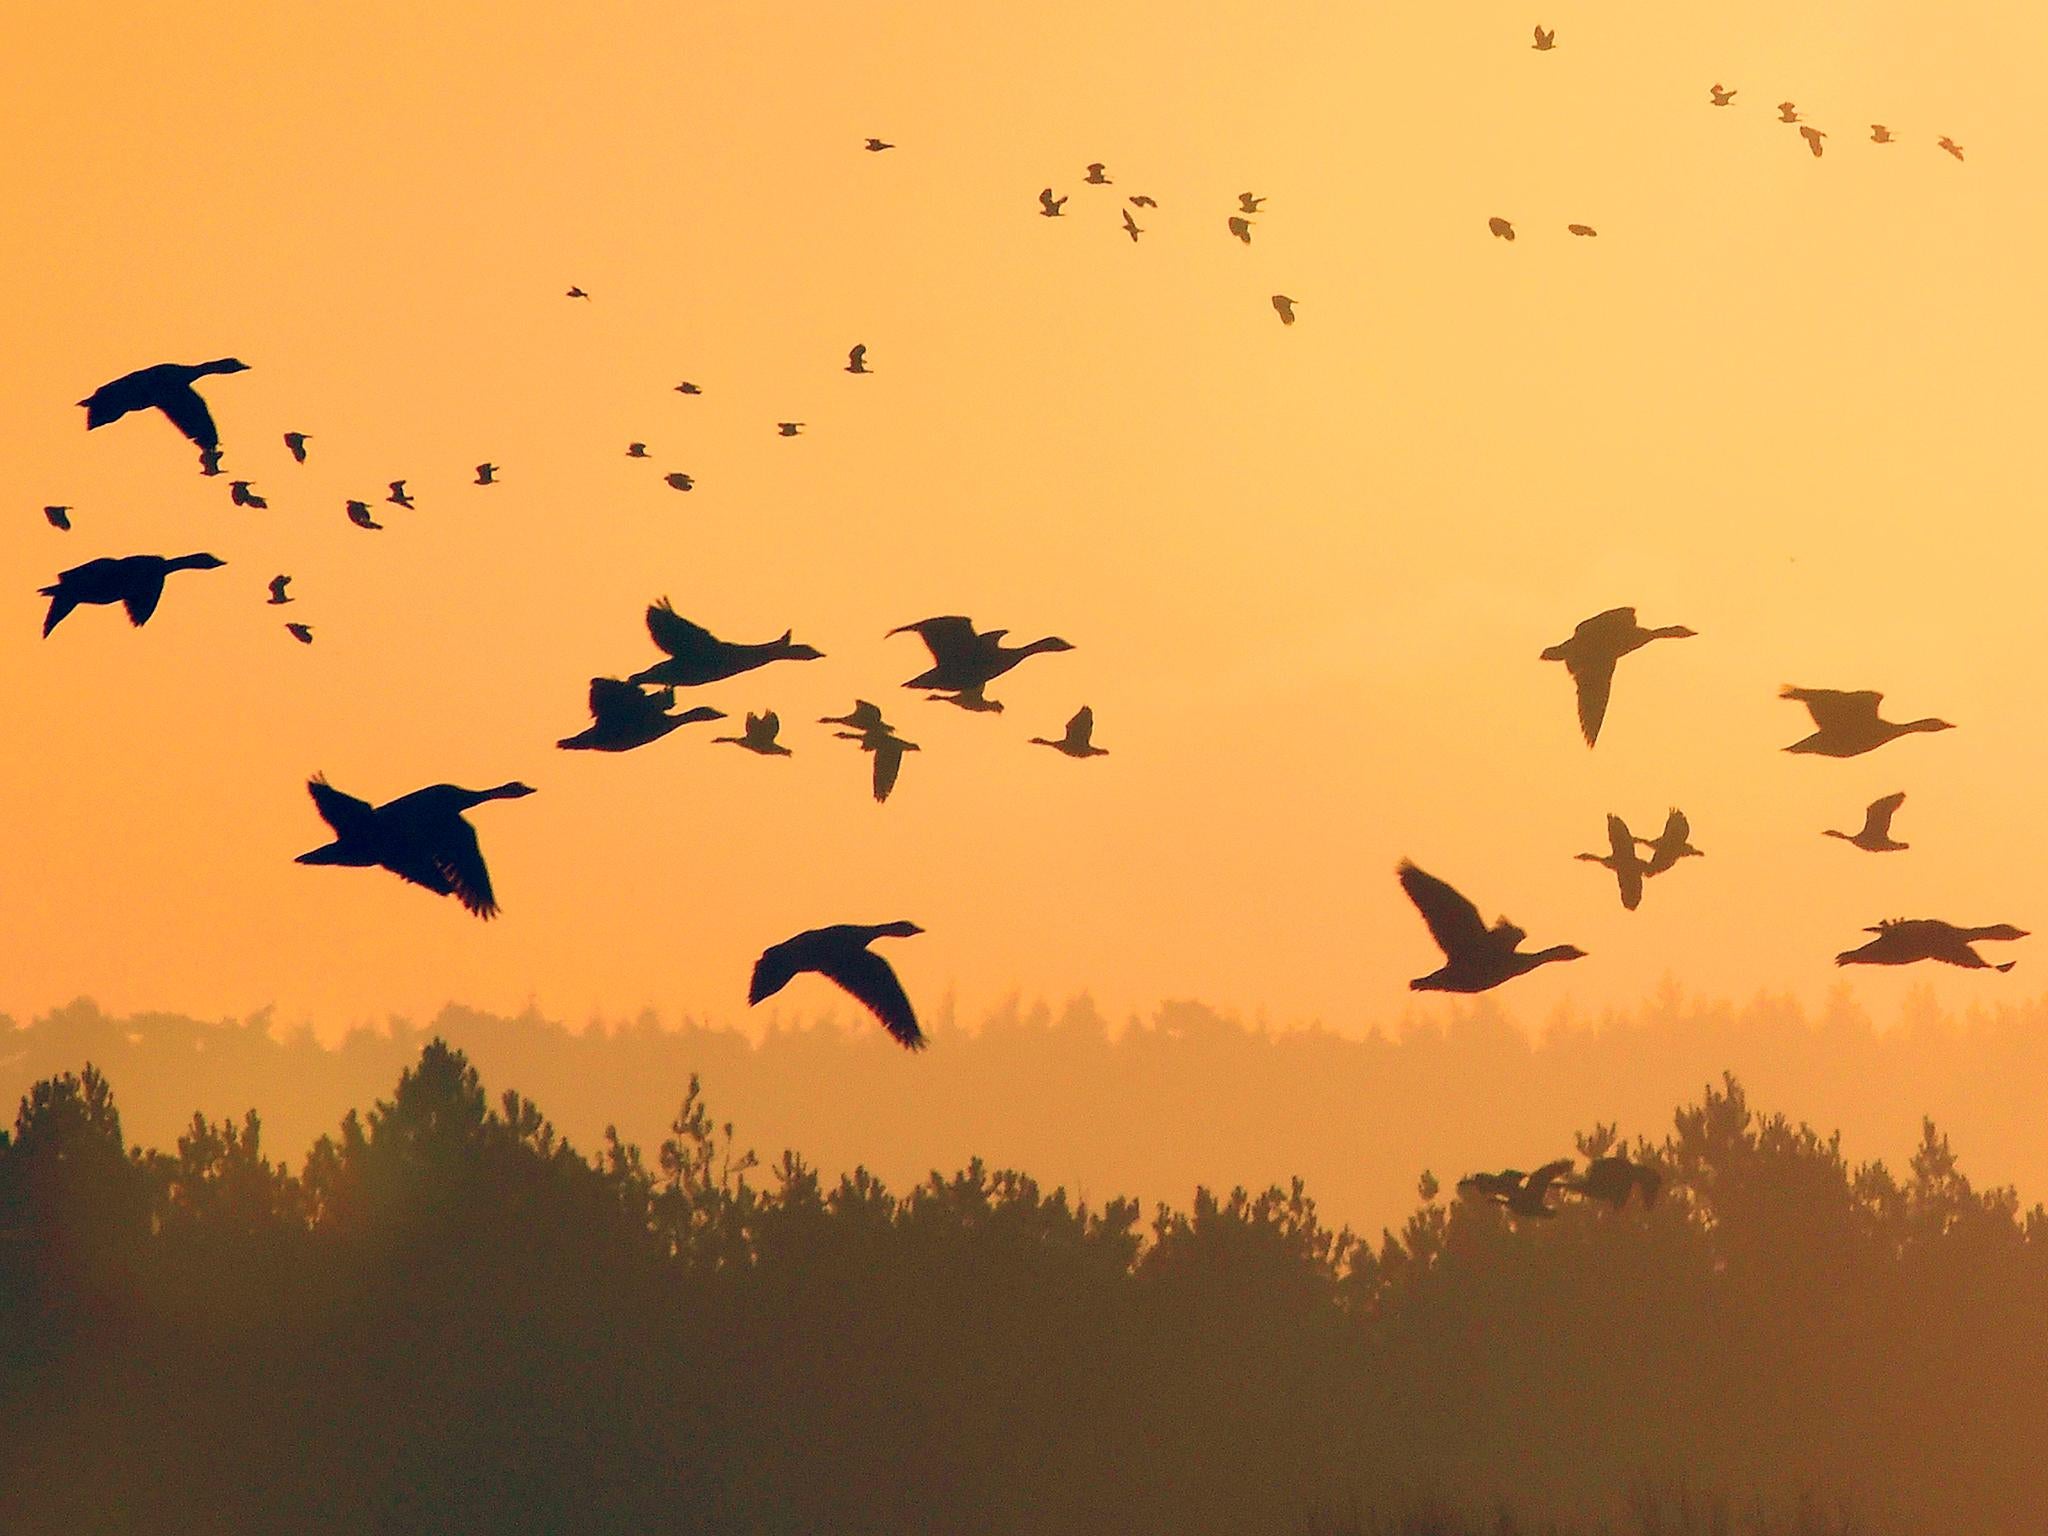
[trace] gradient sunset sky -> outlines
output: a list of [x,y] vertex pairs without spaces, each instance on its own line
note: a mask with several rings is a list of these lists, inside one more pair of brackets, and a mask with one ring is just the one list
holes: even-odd
[[[1522,1020],[1636,1000],[1668,976],[1709,995],[1826,994],[1862,925],[1899,914],[2036,928],[2015,973],[1853,972],[1874,1014],[1928,981],[1948,1005],[2032,995],[2048,976],[2044,554],[2039,437],[2048,9],[2003,4],[1391,6],[363,3],[224,0],[195,12],[125,2],[16,17],[0,80],[7,129],[5,561],[10,748],[0,759],[6,1011],[25,1018],[85,992],[106,1006],[343,1025],[462,1003],[578,1019],[657,1010],[741,1023],[753,957],[800,928],[910,917],[929,931],[886,952],[925,1008],[1090,992],[1112,1017],[1174,998],[1343,1029],[1459,1005],[1405,990],[1440,958],[1392,875],[1404,855],[1585,961],[1542,969],[1500,995]],[[782,715],[788,761],[711,746],[703,725],[622,757],[555,750],[585,719],[586,682],[655,661],[641,611],[658,596],[729,639],[795,634],[825,651],[683,699]],[[295,866],[327,834],[303,788],[313,771],[374,802],[432,783],[531,782],[540,793],[473,813],[505,912],[489,925],[384,873]],[[1076,643],[992,687],[1007,713],[969,716],[900,688],[928,659],[892,626],[941,612]],[[227,450],[221,479],[153,412],[87,434],[76,400],[131,368],[231,355],[253,371],[202,383]],[[226,569],[176,577],[147,629],[87,607],[42,641],[40,585],[96,555],[217,552]],[[1700,633],[1624,659],[1598,750],[1580,741],[1565,672],[1536,653],[1617,604]],[[1887,715],[1958,724],[1845,763],[1782,754],[1810,725],[1779,685],[1883,689]],[[1592,851],[1612,810],[1649,835],[1675,803],[1703,849],[1626,914]],[[813,722],[860,696],[921,745],[886,806],[869,800],[866,758]],[[1870,857],[1819,835],[1901,788],[1904,854]],[[1079,764],[1028,744],[1087,703],[1109,757]],[[341,510],[403,476],[420,504],[365,534]],[[1829,139],[1818,161],[1771,105],[1788,97]],[[1224,228],[1242,189],[1267,197],[1247,248]],[[814,979],[774,1006],[852,1012]],[[1118,226],[1129,193],[1156,197],[1134,246]],[[269,510],[230,507],[228,477],[251,479]],[[1036,216],[1046,184],[1072,197],[1060,221]],[[291,608],[264,605],[275,573],[294,575]],[[875,376],[840,371],[859,341]],[[301,468],[279,436],[313,434]]]

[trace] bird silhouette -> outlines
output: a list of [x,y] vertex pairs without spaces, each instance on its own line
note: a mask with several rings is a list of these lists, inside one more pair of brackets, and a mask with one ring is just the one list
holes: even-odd
[[1780,114],[1779,121],[1787,123],[1796,123],[1800,121],[1795,104],[1789,100],[1778,104],[1778,109]]
[[1094,162],[1085,167],[1086,174],[1084,178],[1085,183],[1089,185],[1109,185],[1114,183],[1104,174],[1105,166],[1103,162]]
[[684,472],[671,472],[664,475],[664,482],[678,491],[688,492],[694,488],[694,478]]
[[1734,90],[1725,90],[1719,83],[1715,83],[1710,89],[1711,105],[1719,107],[1730,105],[1737,92]]
[[1259,213],[1266,198],[1248,191],[1239,193],[1239,211],[1246,214]]
[[1094,721],[1092,709],[1084,705],[1068,720],[1062,739],[1030,738],[1030,744],[1045,745],[1073,758],[1080,759],[1107,754],[1107,750],[1093,745],[1091,740]]
[[1631,1193],[1640,1192],[1641,1202],[1646,1208],[1654,1204],[1663,1183],[1662,1173],[1650,1165],[1636,1163],[1623,1155],[1610,1155],[1592,1159],[1584,1176],[1568,1181],[1568,1187],[1587,1197],[1606,1201],[1617,1211],[1624,1208]]
[[690,396],[697,396],[703,393],[700,386],[690,381],[684,381],[675,386],[675,392]]
[[480,486],[488,486],[496,483],[497,466],[488,462],[476,465],[476,478],[474,483]]
[[1297,301],[1283,294],[1273,294],[1270,302],[1284,325],[1292,326],[1295,322],[1294,306]]
[[864,147],[868,152],[878,153],[896,147],[893,143],[887,142],[875,137],[870,137],[865,140]]
[[147,555],[96,559],[61,572],[56,582],[38,591],[51,600],[41,632],[46,637],[77,606],[123,604],[134,627],[148,623],[162,596],[166,576],[175,571],[219,568],[227,562],[204,552],[174,557]]
[[298,622],[289,622],[284,626],[290,634],[302,644],[311,644],[313,636],[312,626]]
[[793,437],[799,434],[805,423],[793,421],[784,421],[776,423],[778,434],[784,437]]
[[589,299],[589,294],[577,286],[571,286],[566,292],[565,296],[575,299]]
[[310,435],[300,432],[288,432],[283,435],[283,440],[297,464],[304,464],[307,459],[306,444]]
[[842,725],[856,732],[893,729],[886,722],[878,706],[870,701],[857,699],[855,707],[848,715],[840,717],[820,717],[819,723]]
[[1823,153],[1823,140],[1827,135],[1813,126],[1801,124],[1799,131],[1801,136],[1806,140],[1814,157],[1821,157]]
[[232,504],[260,510],[267,509],[268,505],[267,500],[253,491],[250,482],[243,480],[233,480],[230,486]]
[[1508,220],[1496,216],[1488,219],[1488,227],[1496,237],[1511,242],[1517,237],[1513,226]]
[[1401,886],[1422,916],[1446,961],[1438,970],[1410,981],[1410,989],[1468,993],[1484,992],[1544,964],[1585,957],[1585,952],[1571,945],[1555,945],[1540,951],[1522,952],[1519,947],[1526,934],[1504,917],[1486,928],[1476,906],[1447,883],[1404,860],[1397,871]]
[[1905,965],[1922,961],[1935,961],[1963,968],[2011,971],[2015,962],[1992,965],[1970,947],[1978,941],[2011,941],[2029,936],[2026,931],[2007,924],[1965,929],[1936,919],[1893,919],[1863,929],[1877,936],[1858,948],[1837,954],[1835,964]]
[[268,605],[283,605],[295,601],[285,593],[293,577],[281,574],[272,578],[269,587]]
[[1133,195],[1126,200],[1132,205],[1138,207],[1157,208],[1157,200],[1147,195]]
[[1555,48],[1555,29],[1546,30],[1538,23],[1534,29],[1534,41],[1532,46],[1535,51],[1549,51]]
[[1846,841],[1866,852],[1905,851],[1910,846],[1893,838],[1890,829],[1892,819],[1906,797],[1905,792],[1895,792],[1872,802],[1867,806],[1863,826],[1854,834],[1827,828],[1821,834]]
[[103,385],[78,403],[87,410],[87,430],[95,429],[137,410],[156,408],[203,452],[219,448],[218,431],[207,405],[193,386],[199,378],[247,370],[249,365],[231,356],[193,365],[162,363],[132,372]]
[[849,349],[847,364],[844,371],[854,374],[867,374],[874,371],[867,367],[865,359],[867,348],[863,343]]
[[555,743],[560,749],[624,752],[650,743],[687,724],[725,718],[724,712],[708,707],[695,707],[676,715],[668,713],[674,702],[673,688],[650,692],[626,681],[598,676],[589,682],[588,707],[593,723],[580,732]]
[[873,711],[873,723],[860,725],[856,729],[834,733],[837,738],[857,741],[863,751],[873,754],[872,792],[877,804],[886,801],[898,778],[905,752],[920,750],[917,744],[900,738],[880,717],[874,706],[862,701],[852,716],[838,720],[824,719],[821,723],[851,723],[865,711]]
[[1871,751],[1905,734],[1932,732],[1953,729],[1953,724],[1930,716],[1901,724],[1880,720],[1878,713],[1883,694],[1876,691],[1845,691],[1805,688],[1785,685],[1778,696],[1805,704],[1816,728],[1813,733],[1782,749],[1788,752],[1845,758]]
[[1937,145],[1959,161],[1964,161],[1964,152],[1962,147],[1958,145],[1948,136],[1943,136],[1937,140]]
[[406,489],[406,483],[403,479],[390,482],[387,501],[407,509],[415,509],[415,502]]
[[1122,225],[1132,242],[1136,243],[1143,231],[1137,224],[1128,208],[1122,210]]
[[1248,220],[1240,215],[1231,215],[1227,222],[1229,232],[1248,246],[1251,242],[1251,226]]
[[1067,197],[1055,198],[1051,187],[1046,187],[1039,195],[1042,217],[1062,217],[1062,209]]
[[1643,872],[1647,877],[1669,872],[1683,857],[1704,857],[1703,851],[1689,844],[1689,823],[1683,813],[1675,807],[1668,812],[1664,827],[1656,839],[1636,837],[1635,842],[1652,850],[1652,855]]
[[1499,1203],[1514,1215],[1540,1219],[1553,1218],[1558,1212],[1546,1202],[1550,1189],[1560,1179],[1570,1174],[1575,1166],[1575,1159],[1565,1158],[1548,1163],[1527,1174],[1515,1169],[1469,1175],[1459,1181],[1457,1187],[1460,1196]]
[[838,925],[807,931],[765,950],[754,967],[749,990],[750,1007],[778,993],[798,974],[812,971],[829,979],[870,1010],[896,1040],[914,1051],[928,1044],[920,1030],[912,1006],[891,966],[867,947],[878,937],[909,937],[925,931],[912,922],[900,921],[877,925]]
[[43,510],[44,516],[50,525],[62,531],[70,531],[72,526],[68,515],[72,509],[67,505],[46,505]]
[[759,714],[749,713],[745,716],[744,735],[712,738],[714,744],[732,744],[762,755],[793,755],[790,749],[778,743],[779,717],[774,711]]
[[1000,701],[987,698],[984,690],[986,685],[977,685],[971,688],[929,693],[926,697],[930,701],[951,703],[969,712],[1003,712],[1004,706]]
[[218,477],[221,473],[222,450],[215,448],[202,448],[199,456],[201,464],[201,475],[208,477]]
[[1034,654],[1075,649],[1069,642],[1057,637],[1045,637],[1023,646],[1005,647],[1000,642],[1007,629],[976,633],[969,618],[955,615],[930,618],[889,630],[888,636],[909,632],[918,634],[930,652],[936,665],[901,686],[945,692],[980,689]]
[[375,521],[366,502],[359,500],[350,500],[345,503],[349,520],[363,529],[380,530],[385,526]]
[[630,442],[627,447],[625,455],[630,458],[644,459],[648,457],[647,445],[643,442]]
[[1597,236],[1597,231],[1594,227],[1580,223],[1571,223],[1567,225],[1568,233],[1581,237],[1592,237]]
[[1646,866],[1636,853],[1635,840],[1623,819],[1610,813],[1606,819],[1610,850],[1607,854],[1581,853],[1574,855],[1576,859],[1600,864],[1615,874],[1619,888],[1621,904],[1625,910],[1633,911],[1638,907],[1642,898]]
[[777,661],[821,659],[822,653],[807,645],[793,642],[791,630],[770,643],[742,644],[720,640],[709,631],[677,615],[666,597],[646,609],[645,624],[654,642],[669,658],[629,677],[630,683],[663,686],[699,686],[731,677]]
[[1873,143],[1884,144],[1895,142],[1894,136],[1885,124],[1871,124],[1871,139]]
[[1643,629],[1637,622],[1634,607],[1618,607],[1580,622],[1570,638],[1540,652],[1540,660],[1563,661],[1576,686],[1579,722],[1589,749],[1596,743],[1608,705],[1615,666],[1620,658],[1657,639],[1691,637],[1696,633],[1684,626],[1670,626],[1653,630]]
[[323,776],[315,775],[307,785],[316,807],[335,834],[334,841],[296,857],[299,864],[383,868],[436,894],[454,895],[467,910],[486,921],[499,913],[491,881],[474,829],[461,814],[488,801],[522,797],[535,791],[517,780],[479,791],[441,783],[375,806],[334,789]]

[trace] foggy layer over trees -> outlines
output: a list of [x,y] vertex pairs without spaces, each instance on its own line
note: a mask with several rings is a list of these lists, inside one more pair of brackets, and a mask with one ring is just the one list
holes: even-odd
[[[1426,1505],[1626,1521],[1632,1489],[1678,1487],[1701,1508],[1793,1511],[1804,1501],[1848,1519],[1798,1528],[1867,1532],[2042,1529],[2048,1515],[2038,1427],[2048,1420],[2048,1213],[1973,1187],[1932,1122],[1903,1175],[1847,1160],[1837,1139],[1757,1111],[1729,1078],[1628,1149],[1666,1180],[1654,1206],[1563,1199],[1553,1220],[1516,1222],[1494,1205],[1446,1199],[1456,1169],[1425,1176],[1402,1230],[1369,1243],[1328,1227],[1300,1183],[1143,1211],[1129,1200],[1091,1206],[980,1162],[896,1191],[862,1171],[825,1177],[793,1152],[761,1163],[710,1113],[695,1081],[652,1154],[608,1136],[585,1158],[518,1092],[493,1101],[463,1053],[434,1040],[375,1105],[315,1144],[296,1175],[267,1158],[259,1118],[191,1119],[172,1151],[130,1149],[110,1082],[93,1068],[33,1085],[0,1157],[0,1530],[170,1532],[1263,1532],[1352,1529],[1342,1512]],[[1604,1125],[1576,1140],[1582,1158],[1616,1144]]]

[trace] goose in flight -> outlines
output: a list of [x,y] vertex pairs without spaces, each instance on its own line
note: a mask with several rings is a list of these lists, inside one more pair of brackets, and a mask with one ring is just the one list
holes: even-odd
[[253,491],[251,482],[243,480],[232,480],[230,487],[232,504],[258,510],[268,509],[268,501]]
[[1136,223],[1129,209],[1122,210],[1122,220],[1123,228],[1133,243],[1137,242],[1143,231]]
[[1663,1182],[1662,1174],[1651,1165],[1635,1163],[1622,1154],[1591,1159],[1585,1176],[1567,1181],[1567,1187],[1587,1197],[1606,1201],[1618,1211],[1624,1208],[1631,1193],[1640,1192],[1641,1203],[1646,1207],[1654,1204]]
[[221,464],[223,453],[221,449],[214,447],[200,450],[201,474],[206,477],[217,477],[222,473]]
[[299,643],[311,645],[313,636],[312,627],[304,623],[296,622],[288,622],[284,627]]
[[628,458],[644,459],[649,457],[647,446],[644,442],[635,441],[628,444],[625,454]]
[[1596,237],[1598,232],[1594,227],[1581,223],[1568,223],[1567,228],[1569,233],[1579,237]]
[[1795,104],[1790,101],[1785,101],[1778,104],[1778,109],[1780,114],[1779,121],[1786,123],[1796,123],[1800,121]]
[[488,486],[496,483],[497,466],[488,462],[477,464],[475,484],[481,486]]
[[778,743],[779,717],[774,711],[759,714],[749,713],[745,716],[744,735],[712,738],[714,744],[732,744],[761,755],[793,755],[790,749]]
[[1682,858],[1704,856],[1703,852],[1689,843],[1689,823],[1683,813],[1675,807],[1668,812],[1666,823],[1657,839],[1637,837],[1633,840],[1639,845],[1652,849],[1652,855],[1644,869],[1645,876],[1654,876],[1670,871]]
[[805,423],[793,421],[783,421],[776,423],[778,434],[784,437],[793,437],[799,434]]
[[828,978],[869,1009],[897,1041],[914,1051],[927,1045],[910,1003],[891,966],[867,947],[878,937],[910,937],[925,931],[906,920],[877,925],[835,925],[802,933],[764,951],[754,967],[749,990],[750,1007],[780,992],[798,973],[814,972]]
[[43,510],[48,523],[61,531],[70,531],[72,527],[69,516],[71,509],[68,505],[46,505]]
[[1532,46],[1535,51],[1551,51],[1555,46],[1555,29],[1546,30],[1538,23],[1534,29],[1534,41]]
[[1636,853],[1634,838],[1623,819],[1610,813],[1606,820],[1610,849],[1608,854],[1581,853],[1574,855],[1575,859],[1597,863],[1613,872],[1617,877],[1621,903],[1625,910],[1633,911],[1639,906],[1643,892],[1643,883],[1646,867]]
[[1512,242],[1516,237],[1516,233],[1512,224],[1507,219],[1496,216],[1488,219],[1488,226],[1492,234],[1506,241]]
[[1871,124],[1871,141],[1880,144],[1886,144],[1894,142],[1894,136],[1886,125],[1880,124]]
[[565,296],[575,299],[589,300],[589,294],[578,286],[571,286],[566,292]]
[[385,500],[409,510],[416,509],[416,504],[406,488],[406,481],[402,479],[389,482],[389,494]]
[[1540,660],[1563,661],[1576,686],[1579,722],[1589,749],[1596,743],[1609,702],[1614,671],[1619,659],[1656,639],[1693,637],[1697,633],[1681,625],[1648,630],[1638,625],[1634,607],[1621,607],[1602,612],[1578,624],[1571,637],[1540,652]]
[[1963,148],[1955,143],[1950,136],[1943,136],[1937,140],[1938,146],[1958,160],[1959,162],[1964,160]]
[[1099,755],[1108,755],[1107,750],[1092,744],[1093,716],[1092,709],[1084,704],[1067,722],[1063,737],[1059,739],[1030,738],[1030,744],[1045,745],[1072,758],[1081,759]]
[[842,725],[855,732],[888,731],[893,729],[884,719],[878,706],[869,701],[857,699],[855,707],[848,715],[840,717],[821,717],[818,723]]
[[1470,993],[1484,992],[1546,963],[1584,958],[1585,952],[1571,945],[1556,945],[1534,953],[1519,950],[1526,933],[1503,917],[1487,929],[1476,907],[1450,885],[1404,860],[1397,872],[1402,888],[1424,918],[1433,939],[1446,958],[1439,970],[1410,981],[1410,989]]
[[1251,226],[1248,220],[1240,215],[1231,215],[1227,222],[1229,232],[1248,246],[1251,242]]
[[1496,1202],[1515,1215],[1542,1219],[1554,1217],[1558,1212],[1547,1203],[1547,1196],[1554,1183],[1572,1173],[1576,1159],[1564,1158],[1546,1164],[1527,1174],[1515,1169],[1472,1175],[1460,1180],[1457,1187],[1462,1197]]
[[462,813],[488,801],[522,797],[535,791],[517,780],[479,791],[440,783],[374,807],[334,789],[322,775],[314,775],[307,787],[321,816],[335,832],[334,841],[296,857],[299,864],[383,868],[436,894],[454,895],[468,911],[487,921],[499,910],[476,835]]
[[1977,954],[1971,946],[1978,941],[2011,941],[2029,936],[2026,931],[2007,924],[1966,929],[1935,919],[1893,919],[1863,929],[1877,936],[1858,948],[1837,954],[1836,964],[1902,965],[1931,960],[1963,968],[2011,971],[2015,962],[1993,965]]
[[1052,187],[1046,187],[1039,195],[1042,217],[1062,217],[1062,210],[1066,197],[1054,198]]
[[1094,162],[1085,167],[1084,183],[1090,185],[1110,185],[1114,182],[1105,175],[1105,164],[1101,162]]
[[867,367],[865,359],[867,349],[864,344],[857,344],[849,350],[847,363],[844,371],[854,374],[868,374],[874,371]]
[[1809,125],[1802,124],[1799,129],[1801,136],[1806,140],[1814,157],[1818,158],[1823,155],[1823,140],[1827,134]]
[[1953,724],[1930,716],[1901,724],[1880,720],[1878,713],[1883,693],[1869,690],[1850,692],[1785,685],[1779,697],[1804,704],[1816,728],[1813,733],[1782,749],[1788,752],[1845,758],[1871,751],[1903,735],[1953,729]]
[[664,475],[664,482],[674,489],[684,492],[691,491],[694,487],[694,478],[685,472],[671,472]]
[[675,392],[690,396],[700,396],[703,392],[701,387],[693,382],[685,380],[674,387]]
[[248,370],[249,365],[231,356],[193,365],[164,363],[138,370],[106,383],[78,403],[87,410],[87,430],[102,426],[134,411],[153,408],[161,411],[202,453],[219,449],[217,429],[206,403],[192,386],[202,377]]
[[934,665],[902,686],[944,692],[978,690],[1034,654],[1073,650],[1071,643],[1057,637],[1045,637],[1022,646],[1006,647],[1000,643],[1007,629],[976,633],[969,618],[955,615],[930,618],[889,630],[888,636],[909,632],[918,634],[933,657]]
[[977,685],[971,688],[926,694],[927,701],[946,702],[970,712],[1003,712],[1004,706],[1001,701],[987,698],[984,685]]
[[679,616],[665,597],[646,610],[645,621],[650,637],[669,657],[627,678],[630,683],[663,686],[699,686],[725,679],[777,661],[821,659],[823,653],[806,644],[792,642],[792,630],[770,642],[745,644],[723,641],[705,629]]
[[1718,82],[1710,87],[1711,106],[1723,107],[1731,104],[1734,96],[1738,93],[1734,90],[1725,90]]
[[282,605],[295,601],[286,594],[286,589],[293,578],[289,575],[281,574],[272,578],[269,584],[269,592],[268,605]]
[[685,724],[725,718],[724,711],[698,706],[676,715],[667,712],[675,702],[673,688],[651,692],[615,678],[601,677],[590,679],[587,703],[593,723],[580,732],[555,743],[560,749],[623,752],[651,743]]
[[1295,322],[1294,306],[1297,301],[1283,294],[1273,294],[1271,298],[1271,302],[1283,325],[1292,326]]
[[1147,195],[1134,195],[1126,199],[1130,204],[1137,207],[1157,208],[1157,200]]
[[1246,214],[1258,213],[1267,199],[1263,196],[1258,196],[1251,192],[1247,191],[1239,193],[1239,212]]
[[869,137],[865,140],[864,149],[869,152],[877,153],[897,147],[893,144],[874,137]]
[[838,738],[857,741],[863,751],[873,754],[872,792],[876,803],[885,802],[899,777],[903,757],[906,752],[920,750],[917,744],[900,738],[885,724],[877,728],[834,733]]
[[1897,792],[1873,801],[1868,805],[1863,826],[1854,834],[1827,828],[1821,834],[1846,841],[1866,852],[1905,851],[1910,846],[1893,838],[1890,829],[1892,819],[1906,797],[1904,792]]
[[360,527],[371,530],[382,530],[384,525],[375,521],[366,502],[359,500],[347,500],[346,505],[347,514],[351,522]]
[[174,557],[147,555],[96,559],[61,572],[56,583],[38,590],[51,600],[42,629],[45,638],[77,606],[123,604],[133,627],[146,624],[159,604],[167,575],[178,570],[216,569],[227,563],[212,554],[203,552]]
[[310,435],[300,432],[286,432],[283,436],[283,440],[296,463],[303,465],[307,459],[306,444]]

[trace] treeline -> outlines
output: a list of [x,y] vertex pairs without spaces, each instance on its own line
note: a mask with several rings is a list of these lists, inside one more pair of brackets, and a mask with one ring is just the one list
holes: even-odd
[[[585,1157],[517,1092],[493,1103],[463,1053],[435,1040],[384,1099],[316,1142],[296,1174],[266,1156],[258,1118],[192,1122],[168,1152],[128,1147],[109,1081],[93,1068],[35,1083],[0,1151],[0,1527],[7,1532],[1120,1532],[1200,1533],[1452,1528],[1378,1523],[1372,1511],[1515,1508],[1529,1521],[1622,1519],[1657,1487],[1721,1514],[1695,1528],[1842,1530],[1893,1532],[2048,1529],[2048,1475],[2037,1446],[2048,1412],[2048,1213],[1972,1187],[1931,1122],[1905,1176],[1845,1160],[1837,1139],[1752,1111],[1732,1078],[1677,1113],[1668,1136],[1630,1148],[1667,1180],[1653,1208],[1571,1200],[1548,1222],[1454,1199],[1427,1174],[1403,1230],[1368,1243],[1327,1225],[1301,1183],[1144,1210],[1124,1199],[1093,1206],[979,1162],[897,1192],[862,1170],[828,1180],[793,1152],[764,1165],[712,1119],[695,1081],[651,1158],[613,1133]],[[1614,1145],[1611,1126],[1578,1138],[1582,1157]],[[1728,1512],[1780,1512],[1780,1524],[1724,1523]]]

